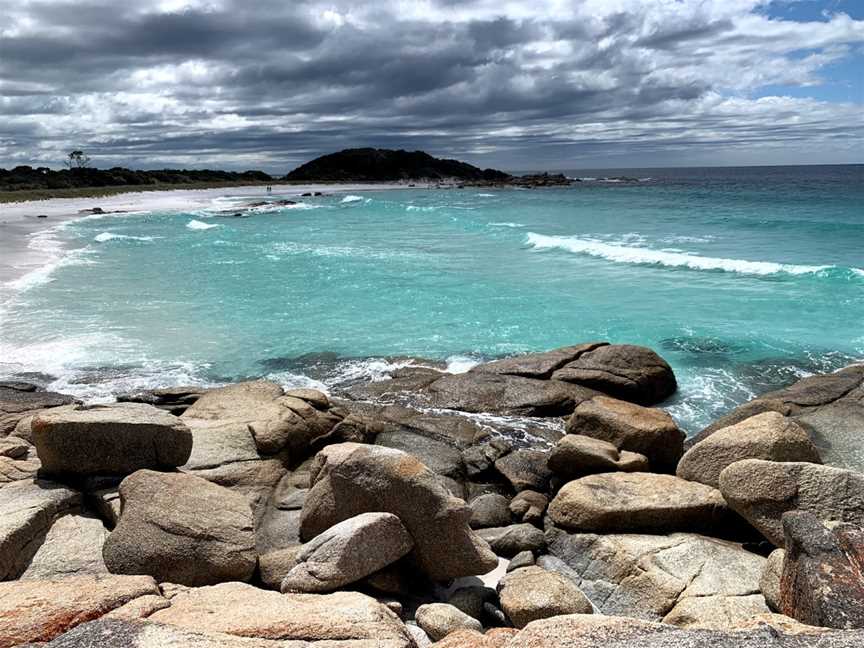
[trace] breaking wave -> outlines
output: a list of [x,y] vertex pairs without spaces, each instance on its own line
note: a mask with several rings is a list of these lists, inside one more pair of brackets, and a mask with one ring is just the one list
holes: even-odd
[[825,265],[806,265],[786,264],[773,262],[709,257],[683,252],[677,252],[609,243],[597,239],[560,236],[550,236],[529,232],[526,236],[528,245],[538,250],[551,249],[559,249],[578,254],[601,258],[618,263],[636,264],[709,271],[719,271],[760,276],[783,275],[809,275],[833,278],[843,278],[864,277],[864,269]]

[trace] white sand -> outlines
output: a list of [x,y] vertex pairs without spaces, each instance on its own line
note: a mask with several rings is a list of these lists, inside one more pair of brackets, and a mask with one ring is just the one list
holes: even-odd
[[[273,193],[268,195],[264,186],[233,187],[191,190],[185,189],[128,193],[104,197],[58,199],[0,204],[0,287],[16,287],[15,283],[27,274],[46,267],[58,258],[62,251],[39,234],[66,222],[87,216],[80,211],[99,207],[106,211],[142,212],[159,211],[191,211],[211,207],[213,199],[221,197],[248,197],[250,201],[269,198],[294,198],[303,193],[320,191],[327,194],[407,188],[404,184],[319,184],[315,185],[272,185]],[[48,218],[37,218],[41,214]]]

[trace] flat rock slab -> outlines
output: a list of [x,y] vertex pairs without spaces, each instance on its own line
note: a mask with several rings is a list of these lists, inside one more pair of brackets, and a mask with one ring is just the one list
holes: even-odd
[[765,558],[747,551],[739,544],[693,534],[678,533],[667,536],[628,534],[570,534],[554,529],[547,533],[549,555],[537,561],[546,569],[560,569],[574,578],[581,589],[603,614],[630,616],[650,621],[661,621],[681,603],[691,598],[746,597],[759,594],[761,576],[766,562]]
[[[317,642],[301,640],[271,640],[241,637],[222,633],[199,632],[153,622],[126,620],[105,617],[82,625],[46,644],[46,648],[247,648],[313,648]],[[326,642],[326,648],[380,648],[396,648],[385,643],[379,644],[374,640],[349,640],[344,642],[338,641]]]
[[31,428],[43,472],[47,474],[74,475],[126,475],[142,468],[169,469],[183,464],[188,460],[192,447],[192,437],[187,427],[177,417],[150,405],[127,403],[91,406],[68,406],[43,412],[33,418]]
[[385,606],[365,595],[351,592],[339,592],[325,595],[307,594],[285,594],[259,589],[243,583],[225,583],[215,586],[192,589],[174,596],[170,608],[158,611],[149,617],[151,621],[196,631],[225,633],[245,637],[256,637],[262,639],[303,640],[313,645],[317,642],[327,642],[326,646],[354,646],[354,641],[373,640],[382,648],[413,648],[413,643],[405,627],[396,615]]
[[552,379],[583,385],[617,398],[643,405],[653,405],[666,399],[676,391],[677,385],[673,371],[666,361],[649,348],[631,345],[616,344],[600,346],[582,354],[576,359],[552,373]]
[[59,518],[54,522],[41,545],[20,578],[28,580],[45,580],[84,575],[108,574],[102,555],[102,548],[109,533],[100,519],[76,514],[68,514]]
[[574,480],[564,486],[549,505],[549,515],[557,526],[572,530],[592,532],[668,532],[677,531],[710,532],[714,530],[725,530],[733,518],[720,492],[716,489],[669,475],[650,473],[604,473]]
[[864,526],[864,474],[843,469],[802,462],[783,463],[753,459],[735,462],[720,473],[720,488],[729,506],[756,528],[771,542],[779,547],[784,546],[784,536],[781,519],[784,512],[793,510],[810,511],[820,519],[842,521]]
[[0,583],[0,648],[7,648],[33,642],[47,642],[75,626],[97,618],[139,597],[147,595],[161,595],[153,578],[142,576],[107,576],[81,576],[55,580],[37,580],[15,581]]
[[0,580],[18,577],[24,570],[46,535],[56,516],[80,506],[81,498],[79,493],[64,486],[44,481],[25,480],[12,483],[0,488]]
[[494,373],[540,379],[547,379],[551,377],[554,371],[576,360],[584,354],[608,343],[604,342],[592,342],[559,348],[545,352],[523,354],[478,365],[469,371],[475,373]]
[[468,412],[523,416],[549,417],[569,415],[579,403],[594,396],[597,392],[588,388],[555,380],[542,380],[492,373],[468,373],[462,374],[448,374],[431,383],[423,392],[428,395],[431,405],[442,408]]
[[604,617],[600,615],[566,615],[533,622],[506,644],[505,648],[631,648],[856,648],[864,639],[864,632],[826,632],[815,629],[812,634],[785,633],[766,623],[745,629],[724,631],[689,629],[619,617]]
[[122,503],[122,512],[119,522],[106,541],[103,552],[105,563],[112,573],[151,575],[159,581],[194,586],[230,580],[248,580],[253,574],[257,561],[251,508],[242,495],[195,476],[179,473],[160,473],[142,469],[121,482],[119,491]]

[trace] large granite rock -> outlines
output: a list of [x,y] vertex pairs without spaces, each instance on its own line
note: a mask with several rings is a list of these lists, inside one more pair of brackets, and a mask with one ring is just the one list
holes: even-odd
[[[56,648],[307,648],[315,644],[305,641],[288,641],[247,638],[218,632],[201,632],[157,623],[115,618],[109,614],[95,621],[83,624],[49,642],[45,647]],[[371,640],[366,641],[330,642],[326,648],[377,648]]]
[[768,556],[762,576],[760,580],[760,588],[768,606],[774,611],[779,611],[781,608],[781,583],[785,553],[785,549],[775,549]]
[[323,396],[305,394],[289,395],[277,384],[266,381],[255,381],[236,384],[207,392],[185,411],[182,418],[194,432],[196,428],[207,430],[216,427],[221,428],[226,432],[244,429],[250,432],[258,453],[273,455],[285,450],[298,458],[316,439],[329,433],[342,418],[326,408],[321,409],[324,403],[330,404]]
[[720,492],[716,489],[668,475],[649,473],[605,473],[585,477],[569,482],[558,493],[549,506],[549,515],[556,525],[566,529],[594,532],[660,532],[683,531],[710,532],[726,529],[733,519]]
[[582,385],[624,400],[644,405],[653,405],[666,399],[676,391],[677,385],[673,371],[666,361],[649,348],[631,345],[615,344],[601,346],[581,354],[578,358],[558,369],[552,375],[553,379]]
[[698,443],[718,430],[740,422],[754,415],[770,411],[778,412],[791,418],[808,432],[824,463],[831,466],[864,472],[864,445],[861,440],[861,431],[864,427],[864,364],[851,366],[832,374],[818,375],[805,378],[786,388],[765,394],[739,407],[710,425],[688,442],[692,444]]
[[54,392],[46,391],[34,384],[22,382],[5,382],[0,385],[0,437],[11,434],[22,420],[42,410],[68,405],[77,401],[71,396]]
[[788,632],[778,624],[760,623],[739,629],[735,627],[723,630],[685,629],[623,617],[606,617],[599,615],[563,615],[533,622],[511,640],[506,648],[636,648],[854,648],[864,639],[864,632],[827,632],[817,629],[812,633],[803,633],[797,628]]
[[415,544],[397,516],[387,513],[364,513],[334,525],[307,543],[297,555],[297,563],[281,583],[281,591],[286,592],[329,592],[362,579],[393,563],[407,554]]
[[506,557],[512,557],[524,551],[538,553],[545,549],[546,545],[545,535],[541,530],[531,524],[524,523],[498,527],[485,528],[478,531],[478,535],[489,544],[493,551],[498,555]]
[[557,476],[568,481],[591,474],[617,471],[630,472],[647,472],[650,468],[649,460],[643,455],[619,449],[611,442],[576,434],[566,434],[548,454],[548,467]]
[[513,486],[514,490],[518,492],[528,489],[542,492],[548,489],[550,479],[552,474],[547,465],[548,453],[542,450],[520,449],[506,454],[495,462],[495,469]]
[[152,578],[144,576],[81,576],[55,580],[25,580],[0,583],[0,648],[8,648],[33,643],[50,641],[59,635],[78,625],[99,617],[139,597],[160,594],[158,587]]
[[352,443],[327,446],[317,455],[312,473],[313,485],[304,503],[301,520],[301,538],[310,539],[337,523],[365,512],[387,512],[398,516],[416,542],[412,554],[422,571],[434,580],[446,580],[457,577],[485,573],[495,568],[497,559],[488,546],[469,527],[471,512],[465,502],[450,495],[439,482],[435,475],[414,457],[398,450]]
[[[14,457],[6,455],[0,455],[0,488],[9,483],[20,481],[32,481],[38,476],[38,472],[41,467],[41,463],[36,454],[35,448],[28,446],[23,454],[20,454]],[[7,445],[8,452],[12,452],[14,448],[19,447],[16,441]],[[16,439],[16,437],[7,437],[7,439]]]
[[44,481],[23,480],[15,482],[0,488],[0,580],[16,578],[24,571],[44,539],[56,517],[80,506],[81,498],[79,493],[63,486]]
[[590,614],[593,609],[591,603],[571,579],[561,574],[533,566],[518,569],[507,574],[499,583],[498,588],[502,609],[515,627],[522,628],[532,621],[539,619],[568,614]]
[[477,529],[509,525],[511,521],[511,513],[509,507],[510,500],[506,497],[497,493],[485,493],[473,499],[469,504],[472,514],[469,523],[472,529]]
[[415,617],[418,625],[433,641],[441,640],[451,633],[460,630],[466,630],[482,631],[482,626],[479,621],[452,605],[444,603],[432,603],[422,605],[417,608]]
[[126,475],[143,468],[170,469],[185,463],[189,458],[192,447],[192,435],[180,419],[163,410],[144,404],[127,403],[90,406],[69,406],[46,411],[34,417],[30,424],[43,473],[63,475]]
[[255,570],[256,562],[252,512],[245,498],[241,495],[192,475],[141,470],[126,478],[121,484],[122,513],[118,524],[105,542],[103,557],[110,572],[122,574],[148,574],[159,580],[193,586],[210,584],[228,580],[248,580]]
[[685,435],[665,411],[649,408],[606,396],[598,396],[580,404],[567,422],[567,433],[587,436],[612,443],[621,451],[627,451],[644,455],[649,461],[653,470],[673,473],[682,454]]
[[[564,573],[575,579],[577,585],[603,614],[630,616],[650,621],[674,620],[683,610],[692,609],[694,602],[734,611],[753,604],[753,596],[759,595],[760,580],[766,559],[746,550],[739,544],[693,534],[678,533],[665,536],[626,534],[599,535],[593,534],[570,534],[553,528],[547,534],[549,556],[538,559],[538,566]],[[739,606],[732,606],[732,598],[741,600]],[[727,626],[733,620],[726,617]],[[763,612],[768,611],[762,602]]]
[[119,394],[116,398],[118,402],[127,402],[148,404],[170,412],[176,416],[180,416],[205,393],[210,390],[196,386],[175,386],[177,387],[159,388]]
[[784,512],[794,510],[811,511],[821,519],[843,521],[864,526],[864,474],[842,469],[802,462],[783,463],[753,459],[735,462],[720,473],[720,489],[729,506],[742,516],[776,546],[785,546],[781,518]]
[[462,374],[447,374],[428,385],[424,391],[433,406],[447,409],[494,414],[547,417],[568,415],[581,402],[594,396],[597,392],[588,388],[555,380],[542,380],[494,373],[471,372]]
[[468,373],[488,373],[508,375],[539,379],[549,379],[556,370],[576,360],[584,354],[607,344],[603,342],[593,342],[564,347],[545,352],[523,354],[478,365],[471,369]]
[[41,580],[57,579],[71,576],[109,574],[101,554],[108,532],[100,519],[84,515],[70,514],[61,517],[54,522],[20,579]]
[[723,469],[735,462],[746,459],[758,459],[782,462],[802,462],[821,463],[818,452],[804,429],[792,420],[776,412],[766,412],[754,416],[734,425],[721,429],[690,448],[680,460],[676,474],[681,478],[706,484],[715,488],[719,487],[719,476]]
[[843,523],[828,529],[813,513],[795,511],[784,514],[782,520],[785,536],[786,553],[784,559],[780,587],[780,612],[807,624],[842,629],[864,629],[864,528]]
[[400,619],[384,605],[367,596],[352,592],[339,592],[325,595],[309,594],[285,594],[259,589],[247,584],[232,582],[213,586],[191,589],[173,596],[171,607],[156,612],[148,618],[158,623],[171,625],[195,631],[225,633],[242,637],[254,637],[273,640],[295,640],[313,646],[320,642],[323,648],[413,648],[412,641]]

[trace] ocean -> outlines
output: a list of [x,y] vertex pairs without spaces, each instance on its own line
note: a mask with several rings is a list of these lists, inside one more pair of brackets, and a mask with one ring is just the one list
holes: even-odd
[[55,252],[52,263],[4,286],[0,295],[0,377],[34,377],[50,388],[98,401],[129,390],[184,384],[219,384],[263,375],[288,386],[338,387],[353,381],[383,377],[394,367],[433,360],[460,372],[486,359],[595,340],[648,345],[671,362],[679,381],[679,392],[664,406],[690,434],[740,403],[811,373],[830,371],[864,358],[864,166],[582,170],[564,172],[583,181],[564,189],[419,189],[346,193],[335,189],[320,197],[271,196],[298,200],[296,206],[255,208],[247,218],[225,217],[242,201],[227,194],[203,210],[88,216],[36,234],[30,245]]

